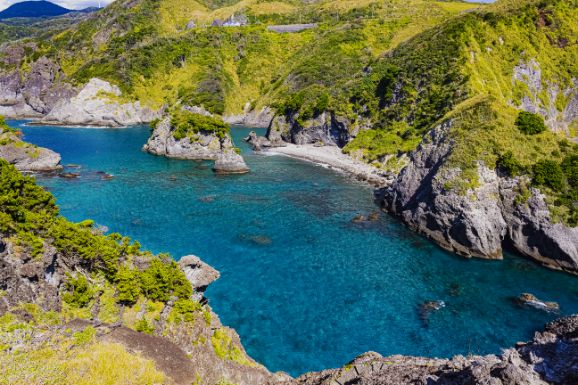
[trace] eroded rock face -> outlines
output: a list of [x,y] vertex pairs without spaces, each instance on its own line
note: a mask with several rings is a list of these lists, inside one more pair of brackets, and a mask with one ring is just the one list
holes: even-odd
[[9,309],[23,303],[35,303],[47,310],[60,310],[59,288],[65,280],[66,275],[77,262],[74,258],[58,255],[54,247],[46,244],[42,255],[34,257],[29,253],[11,242],[0,234],[0,289],[5,293],[0,298],[0,315],[4,314]]
[[413,229],[429,237],[448,250],[467,256],[495,259],[502,259],[502,244],[507,243],[520,253],[550,267],[578,273],[578,229],[552,223],[547,205],[538,190],[531,188],[531,197],[525,203],[518,203],[516,198],[519,194],[519,185],[524,180],[501,177],[481,163],[478,167],[479,186],[462,193],[448,186],[460,171],[447,166],[446,161],[452,150],[453,142],[450,134],[451,122],[446,122],[426,135],[422,143],[410,156],[410,163],[400,174],[392,186],[382,191],[379,199],[387,210],[401,219]]
[[301,124],[297,122],[295,116],[276,116],[272,121],[266,136],[269,141],[274,144],[285,142],[301,145],[308,144],[321,144],[341,147],[345,146],[350,139],[349,127],[349,123],[346,119],[339,117],[332,113],[324,112],[318,116]]
[[38,147],[23,141],[12,133],[4,133],[0,135],[0,158],[4,159],[15,166],[19,171],[32,172],[39,172],[54,171],[62,168],[60,164],[61,160],[61,155],[49,149]]
[[194,294],[194,299],[200,301],[204,299],[204,293],[209,285],[220,277],[220,273],[209,265],[205,263],[199,258],[193,255],[181,257],[181,259],[178,264],[191,284],[195,293]]
[[139,102],[123,102],[118,99],[123,95],[118,87],[97,78],[93,78],[86,84],[78,94],[70,98],[60,98],[58,102],[44,118],[42,122],[48,124],[56,124],[90,126],[100,126],[119,127],[147,123],[159,117],[159,113],[148,108],[141,106]]
[[245,108],[244,114],[234,115],[227,115],[223,116],[223,120],[228,123],[231,124],[243,125],[252,127],[267,128],[269,127],[274,117],[274,111],[269,107],[265,107],[258,111],[256,110],[250,110],[250,103]]
[[[75,92],[74,88],[64,81],[65,77],[59,65],[45,57],[41,57],[31,65],[30,71],[24,74],[17,70],[8,71],[0,75],[0,115],[16,118],[39,117],[51,110],[59,100],[71,97]],[[24,56],[24,47],[16,46],[4,49],[5,54],[4,63],[15,66],[19,65]]]

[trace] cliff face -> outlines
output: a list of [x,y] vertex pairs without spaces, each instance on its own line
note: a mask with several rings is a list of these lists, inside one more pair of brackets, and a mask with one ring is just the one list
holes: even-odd
[[526,177],[512,178],[500,175],[479,161],[477,171],[478,185],[463,191],[450,186],[461,171],[448,162],[455,144],[452,134],[451,119],[431,131],[416,150],[410,154],[410,163],[399,175],[393,185],[381,191],[380,199],[384,208],[401,219],[413,229],[424,234],[446,249],[470,257],[501,259],[504,245],[512,246],[516,251],[552,268],[578,273],[578,229],[553,222],[544,196],[536,188],[529,188],[529,196],[521,200],[521,190],[529,183]]
[[50,124],[119,127],[147,123],[159,117],[161,113],[141,106],[139,102],[122,101],[122,94],[119,88],[99,79],[93,78],[74,96],[59,99],[53,107],[46,114],[40,122]]
[[[20,69],[3,72],[0,76],[0,114],[15,118],[40,117],[52,110],[57,102],[70,97],[75,94],[74,88],[64,81],[65,76],[58,64],[44,56],[31,64],[30,70],[23,74]],[[16,45],[16,46],[6,48],[2,51],[4,64],[9,67],[20,66],[25,59],[25,49],[34,49],[33,47]]]

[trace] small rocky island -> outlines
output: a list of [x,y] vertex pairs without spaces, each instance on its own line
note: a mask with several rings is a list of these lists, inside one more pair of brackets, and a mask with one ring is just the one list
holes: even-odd
[[51,150],[33,145],[23,141],[20,137],[20,132],[7,126],[3,117],[0,116],[0,158],[4,159],[9,163],[14,165],[19,171],[28,172],[45,172],[58,170],[62,168],[60,164],[61,158],[59,154]]
[[231,138],[229,125],[200,107],[185,107],[177,108],[160,120],[153,122],[153,133],[142,149],[156,155],[179,159],[198,160],[215,160],[214,171],[218,174],[243,174],[250,171],[239,151],[234,145]]

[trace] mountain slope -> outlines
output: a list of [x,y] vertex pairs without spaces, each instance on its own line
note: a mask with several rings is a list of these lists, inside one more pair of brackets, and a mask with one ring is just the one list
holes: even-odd
[[14,4],[0,12],[0,19],[16,18],[43,17],[60,16],[71,12],[73,11],[48,1],[40,0],[42,1],[25,1]]

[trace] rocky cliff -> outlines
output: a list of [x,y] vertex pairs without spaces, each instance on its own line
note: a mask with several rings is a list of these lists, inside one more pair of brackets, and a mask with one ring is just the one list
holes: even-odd
[[199,107],[186,107],[183,109],[175,112],[159,121],[155,126],[150,138],[143,148],[146,151],[156,155],[179,159],[200,160],[215,160],[215,168],[216,173],[231,174],[241,174],[249,171],[246,163],[233,144],[229,131],[229,127],[224,123]]
[[401,356],[383,357],[376,353],[366,353],[342,368],[306,374],[296,379],[282,373],[272,374],[246,354],[235,331],[224,327],[209,306],[203,294],[208,285],[219,277],[219,273],[195,256],[184,256],[177,265],[171,259],[141,251],[139,244],[117,234],[104,235],[91,221],[74,224],[59,216],[52,196],[34,184],[33,179],[24,177],[4,161],[0,161],[0,191],[6,199],[0,209],[3,220],[0,229],[0,341],[0,363],[6,370],[3,374],[8,383],[66,381],[74,383],[80,378],[97,383],[105,376],[118,382],[122,378],[150,383],[213,385],[227,383],[246,385],[417,384],[430,385],[505,384],[554,385],[573,384],[578,380],[578,315],[550,323],[528,343],[520,343],[499,355],[458,357],[449,360]]
[[120,127],[147,123],[159,117],[160,113],[141,106],[140,102],[123,101],[120,89],[103,80],[93,78],[75,95],[69,98],[61,98],[54,106],[42,119],[40,123],[47,124],[91,126]]
[[529,186],[529,180],[523,176],[511,178],[487,167],[482,161],[477,162],[477,184],[460,189],[453,185],[461,170],[449,161],[455,146],[455,138],[452,134],[452,121],[448,120],[428,133],[417,149],[410,154],[410,164],[402,170],[393,185],[381,191],[379,199],[385,209],[401,219],[409,226],[433,240],[446,249],[468,257],[477,257],[493,259],[501,259],[506,246],[549,267],[578,274],[578,228],[567,226],[561,223],[554,223],[544,196],[538,189]]

